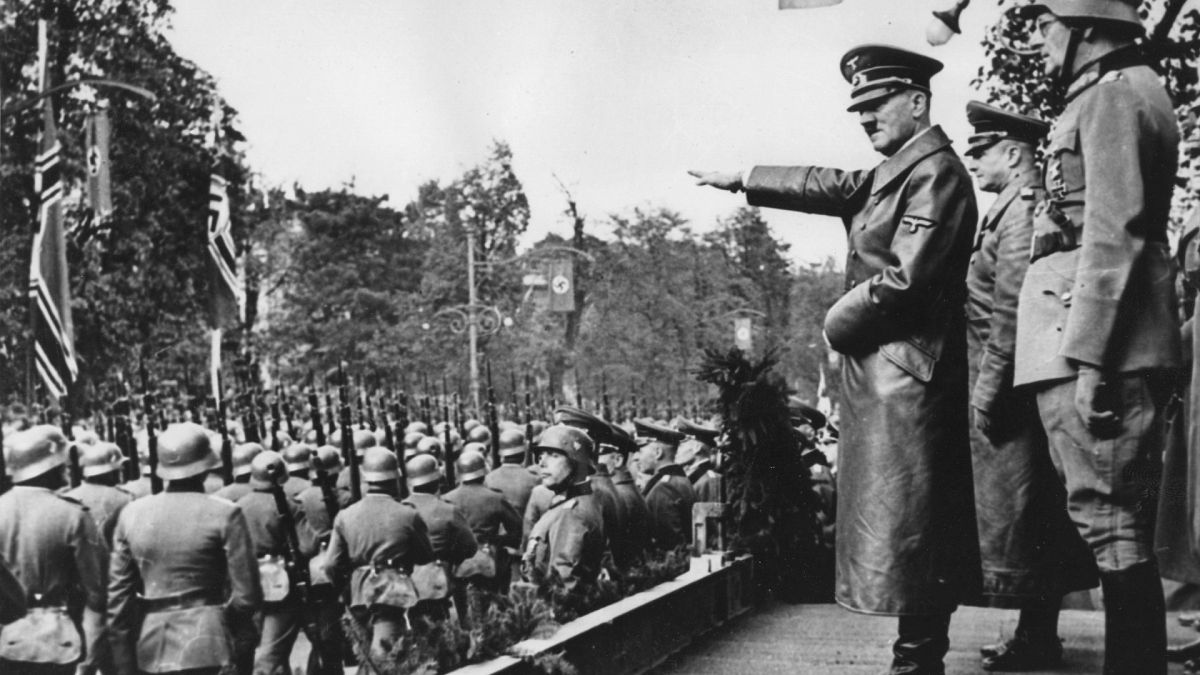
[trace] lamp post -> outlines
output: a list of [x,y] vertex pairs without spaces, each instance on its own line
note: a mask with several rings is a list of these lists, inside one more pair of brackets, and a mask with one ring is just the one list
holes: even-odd
[[947,10],[940,10],[933,12],[933,18],[926,29],[926,40],[932,46],[940,46],[945,44],[956,34],[961,34],[960,21],[961,14],[969,4],[971,0],[957,0],[954,6]]

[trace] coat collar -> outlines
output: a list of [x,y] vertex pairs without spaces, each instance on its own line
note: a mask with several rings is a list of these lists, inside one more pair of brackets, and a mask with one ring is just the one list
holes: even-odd
[[643,495],[648,495],[655,485],[669,476],[677,476],[686,479],[686,474],[683,468],[676,464],[669,464],[659,468],[653,477],[648,481],[643,489]]
[[1137,65],[1151,65],[1140,47],[1134,43],[1109,52],[1084,65],[1078,71],[1073,77],[1067,89],[1066,98],[1068,102],[1093,85],[1105,79],[1119,77],[1119,74],[1110,76],[1109,73]]
[[874,181],[872,187],[872,194],[880,192],[924,158],[949,146],[951,142],[939,125],[934,125],[919,134],[892,156],[884,160],[874,171]]
[[1018,176],[1014,177],[999,194],[989,209],[982,222],[980,229],[985,230],[993,228],[1010,205],[1026,188],[1037,185],[1039,180],[1036,171],[1026,171]]

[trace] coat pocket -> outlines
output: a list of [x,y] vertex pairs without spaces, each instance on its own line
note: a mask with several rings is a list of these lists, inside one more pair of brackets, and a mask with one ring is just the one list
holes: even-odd
[[139,669],[149,672],[221,667],[232,662],[231,637],[226,620],[224,607],[215,604],[190,608],[148,613],[143,623],[141,634],[137,647]]
[[38,607],[30,609],[26,616],[0,628],[0,659],[23,662],[50,664],[68,664],[78,661],[82,654],[82,640],[77,628],[64,609],[53,607]]

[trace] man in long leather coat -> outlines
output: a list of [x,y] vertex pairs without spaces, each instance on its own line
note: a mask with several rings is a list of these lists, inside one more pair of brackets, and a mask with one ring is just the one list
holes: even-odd
[[965,161],[982,191],[998,194],[979,227],[967,277],[968,298],[966,306],[970,397],[974,422],[971,432],[976,507],[983,575],[983,601],[986,606],[1021,609],[1020,620],[1012,640],[983,648],[983,667],[987,670],[1052,669],[1061,662],[1062,646],[1056,630],[1063,593],[1097,586],[1098,578],[1092,556],[1067,516],[1065,491],[1053,467],[1034,400],[1028,391],[1012,388],[1018,296],[1029,262],[1034,207],[1043,197],[1034,149],[1049,127],[1040,120],[972,101],[967,106],[967,117],[973,128]]
[[1144,33],[1134,0],[1045,0],[1026,8],[1034,16],[1046,73],[1065,87],[1066,108],[1050,130],[1045,181],[1048,197],[1035,214],[1032,260],[1019,300],[1015,384],[1032,386],[1055,464],[1065,479],[1070,514],[1097,559],[1106,606],[1105,673],[1165,673],[1165,622],[1162,590],[1153,545],[1154,516],[1162,467],[1166,375],[1181,366],[1180,339],[1167,229],[1178,154],[1179,132],[1173,104],[1161,80],[1133,40]]
[[871,170],[847,171],[813,166],[757,167],[745,174],[692,172],[700,184],[746,193],[750,204],[840,217],[849,237],[844,295],[827,313],[824,330],[831,346],[842,354],[842,398],[837,535],[837,602],[857,612],[899,616],[899,637],[893,647],[893,672],[942,672],[950,615],[962,598],[978,592],[979,566],[967,429],[965,328],[962,314],[966,271],[977,213],[970,177],[943,131],[930,123],[930,79],[943,65],[934,59],[896,48],[868,45],[850,50],[841,60],[842,73],[852,86],[852,105],[874,148],[888,159]]

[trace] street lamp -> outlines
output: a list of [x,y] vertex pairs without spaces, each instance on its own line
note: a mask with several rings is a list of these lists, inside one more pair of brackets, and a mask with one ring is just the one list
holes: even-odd
[[960,34],[960,16],[969,4],[971,0],[958,0],[951,9],[934,11],[933,18],[927,26],[926,35],[927,42],[932,46],[940,46],[945,44],[956,34]]

